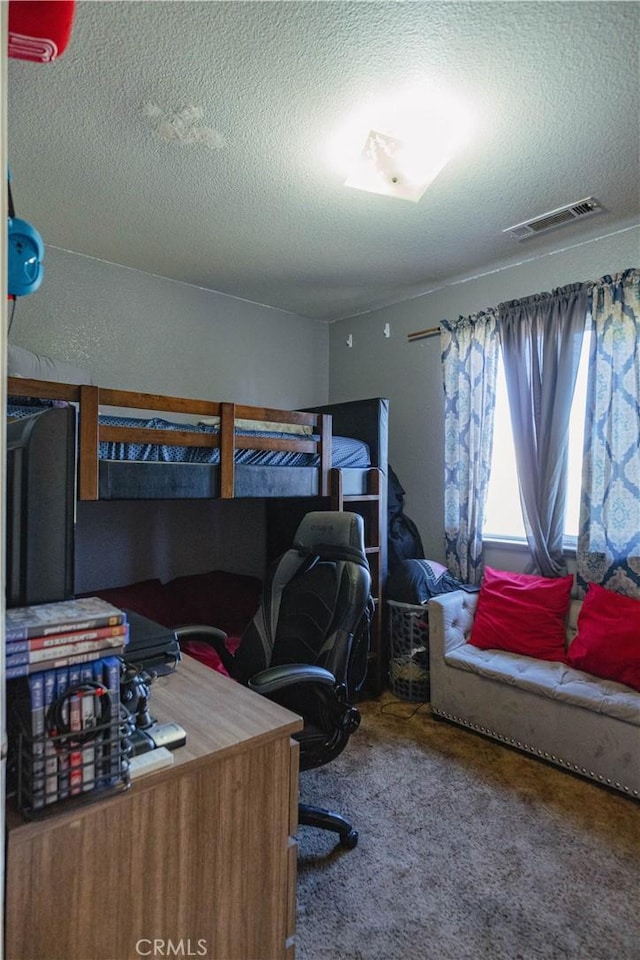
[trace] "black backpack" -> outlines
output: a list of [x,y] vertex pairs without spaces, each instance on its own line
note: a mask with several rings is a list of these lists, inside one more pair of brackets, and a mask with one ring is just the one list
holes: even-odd
[[419,531],[414,521],[404,513],[404,501],[405,491],[390,464],[388,470],[388,505],[387,509],[388,523],[388,568],[390,572],[405,559],[424,559],[424,550]]

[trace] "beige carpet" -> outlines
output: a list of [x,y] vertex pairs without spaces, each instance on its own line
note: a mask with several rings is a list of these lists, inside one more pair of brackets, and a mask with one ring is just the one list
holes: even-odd
[[301,799],[332,807],[352,818],[361,835],[358,846],[350,852],[335,846],[335,835],[305,827],[299,830],[297,960],[590,960],[640,960],[640,802],[619,795],[454,726],[432,719],[428,706],[393,700],[388,693],[380,700],[360,704],[363,722],[341,756],[328,766],[301,774]]

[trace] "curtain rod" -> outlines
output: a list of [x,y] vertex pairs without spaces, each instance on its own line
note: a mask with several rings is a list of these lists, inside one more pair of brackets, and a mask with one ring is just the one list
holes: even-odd
[[428,338],[440,334],[440,327],[437,326],[410,333],[407,336],[408,341],[412,342]]

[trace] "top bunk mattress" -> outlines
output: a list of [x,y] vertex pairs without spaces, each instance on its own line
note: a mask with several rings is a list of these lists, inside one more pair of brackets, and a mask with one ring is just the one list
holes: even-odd
[[[159,463],[220,464],[220,448],[143,443],[99,442],[98,453],[100,461]],[[319,454],[296,451],[257,449],[235,449],[234,458],[236,464],[256,466],[301,467],[317,467],[319,463]],[[216,436],[220,432],[219,427],[200,422],[195,424],[172,422],[159,417],[143,418],[100,415],[99,424],[107,426],[141,428],[169,431],[186,431]],[[367,468],[371,466],[369,446],[364,442],[350,437],[332,436],[331,453],[331,466],[335,468]],[[8,418],[19,418],[29,416],[56,401],[37,404],[11,403],[7,409]],[[282,431],[251,430],[236,428],[236,436],[263,438],[300,439],[299,435]],[[308,439],[319,439],[312,434]]]

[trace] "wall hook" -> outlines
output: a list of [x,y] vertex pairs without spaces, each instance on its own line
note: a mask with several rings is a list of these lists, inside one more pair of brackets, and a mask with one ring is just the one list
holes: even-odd
[[347,346],[347,347],[352,348],[353,346],[353,335],[349,334],[346,339],[345,342]]

